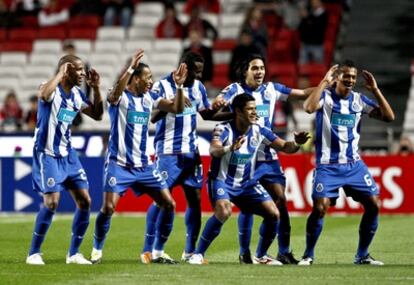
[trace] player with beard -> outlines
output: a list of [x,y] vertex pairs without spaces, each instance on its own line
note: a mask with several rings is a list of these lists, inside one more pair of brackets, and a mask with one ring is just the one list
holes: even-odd
[[[217,100],[211,104],[208,101],[206,89],[200,80],[202,76],[204,61],[201,55],[190,51],[182,56],[180,63],[185,63],[188,68],[187,78],[182,87],[177,85],[172,79],[171,74],[162,79],[154,84],[153,91],[159,94],[162,98],[171,99],[175,98],[177,89],[182,88],[185,96],[186,104],[184,111],[178,114],[168,113],[161,113],[153,117],[152,122],[157,121],[155,137],[156,161],[158,167],[171,192],[174,186],[182,185],[187,202],[187,207],[185,215],[186,233],[186,242],[184,251],[182,255],[182,260],[187,261],[195,249],[195,244],[198,237],[201,225],[201,210],[200,199],[203,180],[202,164],[198,148],[197,125],[197,112],[201,115],[204,120],[222,120],[230,118],[229,113],[216,112],[223,106],[223,100]],[[155,239],[156,232],[155,227],[160,208],[154,204],[147,210],[146,230],[144,246],[141,256],[141,260],[145,265],[152,262],[159,263],[174,263],[174,260],[165,253],[162,245],[162,240]],[[174,217],[171,217],[170,231],[172,230]]]

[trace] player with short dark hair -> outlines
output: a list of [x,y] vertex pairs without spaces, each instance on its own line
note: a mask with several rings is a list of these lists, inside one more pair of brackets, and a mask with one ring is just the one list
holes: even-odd
[[[197,112],[206,120],[219,120],[226,118],[226,114],[216,113],[222,106],[222,101],[216,101],[211,105],[208,100],[206,89],[200,80],[203,72],[204,60],[201,55],[191,51],[183,54],[180,63],[188,66],[188,75],[182,87],[185,95],[186,106],[183,112],[178,114],[168,113],[160,113],[153,117],[152,122],[157,122],[154,142],[156,151],[156,163],[170,190],[177,185],[182,185],[187,202],[187,207],[185,215],[186,233],[186,242],[184,251],[182,255],[182,260],[187,261],[194,251],[201,225],[201,211],[200,200],[203,177],[202,164],[198,148],[197,125]],[[165,253],[155,237],[155,223],[160,209],[154,204],[147,210],[147,220],[144,246],[141,256],[141,261],[146,264],[152,262]],[[154,84],[153,91],[157,93],[163,98],[174,98],[176,89],[180,87],[172,79],[171,74]]]
[[[96,120],[101,120],[103,112],[103,105],[99,89],[100,79],[99,74],[92,68],[86,75],[82,60],[75,55],[65,55],[59,61],[57,74],[39,87],[38,96],[38,118],[34,135],[35,141],[33,155],[33,182],[34,190],[43,194],[43,205],[37,215],[29,254],[26,260],[26,264],[41,265],[45,264],[40,250],[59,203],[61,190],[68,190],[76,203],[76,209],[72,226],[72,236],[69,250],[65,263],[84,264],[92,264],[78,251],[89,223],[90,207],[91,200],[88,191],[89,186],[86,175],[75,150],[71,147],[71,135],[70,128],[76,115],[81,112]],[[94,102],[89,101],[79,87],[84,77],[94,92]]]
[[[278,101],[285,101],[289,98],[294,98],[303,99],[310,94],[312,88],[302,90],[290,88],[278,83],[270,82],[264,82],[266,73],[265,62],[262,56],[257,54],[253,54],[246,57],[239,65],[237,69],[237,74],[238,82],[231,84],[220,92],[220,96],[226,101],[230,103],[240,94],[247,93],[255,98],[258,118],[258,123],[272,130],[275,106]],[[285,189],[286,179],[282,168],[275,150],[265,145],[261,145],[258,151],[255,177],[271,196],[278,208],[280,213],[280,221],[278,231],[278,252],[277,259],[285,264],[295,264],[298,262],[294,257],[290,248],[290,235],[291,229],[289,216],[286,203]],[[242,211],[239,215],[238,221],[239,233],[240,252],[239,259],[240,263],[252,263],[251,253],[249,248],[250,244],[253,220],[253,215],[247,214]]]
[[217,125],[214,130],[210,148],[210,153],[212,157],[208,181],[208,189],[214,212],[207,222],[199,240],[196,251],[189,259],[189,264],[203,264],[205,252],[213,241],[219,234],[224,223],[231,215],[232,202],[242,211],[249,214],[255,214],[263,217],[263,222],[260,228],[260,239],[256,254],[253,258],[254,264],[277,265],[282,265],[281,262],[267,255],[267,251],[276,235],[277,224],[279,217],[279,212],[271,197],[255,177],[255,170],[256,158],[259,148],[262,143],[270,147],[289,153],[293,153],[299,150],[299,144],[305,143],[309,137],[308,133],[302,132],[295,135],[295,141],[286,141],[278,137],[269,129],[256,123],[257,117],[255,98],[247,94],[242,94],[235,97],[232,103],[234,119]]
[[362,204],[364,208],[364,213],[361,220],[359,230],[359,242],[354,264],[383,265],[383,262],[373,259],[368,252],[368,248],[372,241],[378,226],[378,215],[380,206],[379,189],[361,158],[358,150],[362,117],[365,113],[372,118],[387,122],[393,121],[395,117],[392,109],[386,99],[382,94],[373,75],[365,70],[361,71],[365,81],[366,88],[373,93],[377,102],[370,99],[363,94],[353,90],[357,80],[358,71],[354,62],[347,60],[339,65],[334,65],[326,74],[324,78],[304,103],[304,109],[309,113],[316,113],[316,134],[315,138],[316,154],[316,168],[314,174],[312,197],[313,201],[313,207],[306,226],[306,248],[302,259],[298,265],[311,265],[314,260],[314,248],[322,230],[324,217],[330,205],[335,205],[336,200],[339,196],[339,188],[343,188],[346,194]]
[[[140,62],[144,54],[144,50],[138,50],[132,58],[130,66],[124,73],[109,94],[107,100],[109,104],[109,112],[111,123],[110,135],[104,173],[104,187],[103,204],[96,220],[93,247],[90,260],[95,263],[101,262],[104,242],[108,233],[112,216],[119,200],[130,187],[136,195],[148,194],[158,205],[161,209],[157,220],[156,235],[162,245],[166,242],[170,233],[171,218],[175,209],[175,203],[169,192],[168,187],[157,168],[151,161],[147,152],[148,128],[151,112],[155,108],[168,112],[181,113],[184,108],[184,100],[182,87],[178,89],[174,100],[165,99],[150,90],[153,84],[151,71],[147,65]],[[171,78],[177,85],[181,85],[186,79],[187,69],[185,64],[181,64],[177,70],[172,73]],[[159,256],[160,263],[169,263],[170,259],[168,256]]]

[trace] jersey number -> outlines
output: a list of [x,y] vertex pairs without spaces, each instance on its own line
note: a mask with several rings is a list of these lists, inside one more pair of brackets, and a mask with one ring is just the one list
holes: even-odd
[[163,180],[162,176],[158,170],[156,169],[154,169],[152,173],[155,178],[156,178],[157,182],[161,182]]
[[364,177],[365,182],[367,186],[371,186],[373,183],[371,179],[369,174],[366,174]]

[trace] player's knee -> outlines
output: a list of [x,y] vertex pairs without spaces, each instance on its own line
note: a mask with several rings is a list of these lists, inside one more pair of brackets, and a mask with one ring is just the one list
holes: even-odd
[[91,205],[91,200],[90,196],[86,196],[88,197],[84,197],[77,202],[78,207],[83,210],[89,210]]
[[218,204],[220,205],[216,205],[215,210],[215,214],[218,219],[222,222],[225,222],[231,215],[231,208],[230,208],[225,204]]
[[49,201],[45,201],[44,204],[45,207],[52,211],[56,211],[56,210],[58,206],[58,201],[56,200],[47,200]]
[[274,221],[278,221],[280,218],[280,216],[279,211],[275,210],[277,211],[270,211],[266,214],[265,219]]
[[283,192],[283,194],[280,196],[275,197],[274,203],[275,202],[278,208],[282,207],[286,207],[286,197]]
[[187,201],[188,203],[188,207],[193,208],[200,208],[201,206],[201,201],[199,196],[195,196],[193,197]]
[[368,209],[372,214],[378,214],[380,210],[381,207],[381,203],[379,199],[375,199],[377,200],[372,201],[372,203],[370,203],[370,205]]
[[167,211],[171,211],[171,212],[175,211],[176,205],[175,201],[173,199],[169,199],[169,200],[164,202],[162,206],[163,209]]
[[101,209],[101,212],[106,215],[112,215],[114,213],[115,209],[115,207],[113,203],[105,203]]
[[324,217],[327,212],[328,208],[327,206],[321,203],[314,205],[313,210],[313,212],[319,216],[320,218]]

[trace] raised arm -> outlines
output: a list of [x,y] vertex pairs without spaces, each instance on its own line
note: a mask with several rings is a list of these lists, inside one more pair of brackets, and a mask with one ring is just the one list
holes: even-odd
[[45,83],[40,86],[38,92],[38,96],[39,98],[44,100],[45,101],[49,101],[52,95],[56,88],[63,78],[65,74],[66,76],[72,69],[76,68],[75,67],[72,63],[68,62],[60,66],[59,70],[55,76],[51,79]]
[[119,99],[126,87],[134,71],[138,66],[144,54],[144,52],[142,49],[138,49],[133,56],[131,60],[131,63],[129,67],[120,78],[109,93],[107,99],[110,104],[116,104],[119,100]]
[[322,93],[325,88],[332,84],[336,70],[338,69],[338,65],[333,65],[328,71],[323,79],[316,88],[314,88],[309,96],[305,101],[303,105],[305,111],[310,114],[315,112],[316,111],[320,108],[319,103],[320,98]]
[[226,105],[226,102],[223,97],[223,95],[219,94],[214,100],[211,105],[211,107],[200,112],[201,117],[205,120],[221,121],[230,120],[233,118],[233,113],[228,111],[223,111],[223,107],[227,106]]
[[276,150],[291,154],[296,152],[300,149],[300,145],[305,144],[310,137],[310,136],[308,132],[302,132],[296,133],[295,131],[294,136],[294,141],[286,141],[282,139],[279,137],[270,144],[270,147],[274,148]]
[[315,88],[316,87],[309,87],[311,88],[301,89],[292,89],[290,94],[288,98],[288,100],[295,99],[304,100],[308,98]]
[[244,136],[239,136],[232,145],[228,146],[223,146],[221,141],[219,140],[221,139],[214,138],[211,142],[209,151],[210,153],[213,157],[219,158],[225,155],[226,153],[235,151],[239,149],[242,145],[246,139],[246,137]]
[[173,78],[177,86],[176,90],[176,96],[175,96],[173,101],[165,99],[160,100],[158,107],[161,111],[173,113],[182,113],[184,109],[185,102],[185,98],[183,90],[183,84],[185,81],[187,77],[188,69],[187,71],[187,66],[185,63],[181,63],[178,69],[173,72]]
[[96,70],[91,68],[86,76],[86,81],[93,91],[93,94],[94,98],[91,106],[85,108],[82,112],[92,118],[96,120],[102,120],[103,110],[103,103],[99,87],[100,83],[100,77]]
[[374,94],[379,105],[379,107],[372,110],[369,114],[370,117],[386,122],[394,121],[395,117],[394,113],[391,107],[386,99],[383,95],[379,88],[378,89],[377,83],[374,76],[369,72],[363,69],[362,74],[366,82],[365,87]]

